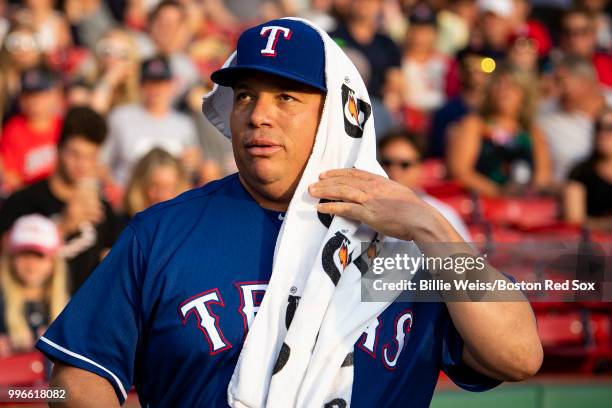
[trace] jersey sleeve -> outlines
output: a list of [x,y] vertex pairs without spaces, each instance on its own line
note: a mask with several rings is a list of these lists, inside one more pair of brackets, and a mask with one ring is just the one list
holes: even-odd
[[135,358],[142,326],[141,300],[142,277],[145,261],[132,225],[127,226],[110,252],[74,296],[62,312],[37,342],[36,347],[52,360],[61,362],[94,373],[107,379],[114,388],[120,403],[123,403],[134,380]]
[[502,381],[495,379],[489,377],[476,371],[463,361],[463,350],[464,344],[462,339],[448,315],[443,330],[442,359],[442,369],[455,384],[468,391],[479,392],[489,390],[499,385]]

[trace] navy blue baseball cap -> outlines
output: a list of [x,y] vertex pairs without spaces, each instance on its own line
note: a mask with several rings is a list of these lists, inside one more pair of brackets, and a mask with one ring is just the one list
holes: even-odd
[[171,69],[170,64],[167,58],[162,56],[158,56],[145,60],[141,65],[141,81],[145,81],[149,80],[153,81],[164,80],[171,80],[173,77]]
[[21,75],[21,90],[23,93],[40,92],[50,89],[57,85],[57,78],[53,72],[45,68],[40,67],[36,67],[25,70]]
[[289,19],[276,19],[248,29],[241,34],[237,46],[236,65],[220,69],[212,73],[211,78],[213,82],[225,86],[233,86],[236,80],[253,71],[275,75],[311,86],[322,91],[326,91],[325,74],[325,55],[323,41],[319,33],[309,25],[303,22]]

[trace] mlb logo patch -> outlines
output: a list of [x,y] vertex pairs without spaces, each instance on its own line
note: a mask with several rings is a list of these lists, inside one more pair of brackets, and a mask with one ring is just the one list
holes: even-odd
[[361,138],[363,134],[363,130],[366,122],[371,114],[371,106],[366,102],[356,97],[354,91],[343,83],[341,90],[344,118],[344,125],[347,135],[354,138]]

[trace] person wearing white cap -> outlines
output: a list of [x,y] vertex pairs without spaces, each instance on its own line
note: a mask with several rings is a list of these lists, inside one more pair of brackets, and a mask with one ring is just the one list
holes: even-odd
[[512,31],[512,20],[514,13],[514,4],[513,0],[479,0],[478,5],[482,16],[482,20],[478,25],[481,30],[485,46],[497,52],[504,53],[508,45],[508,39]]
[[68,301],[66,264],[60,253],[62,240],[56,224],[48,218],[38,214],[21,216],[15,223],[8,236],[8,248],[0,259],[0,286],[1,290],[0,305],[0,357],[17,352],[31,351],[37,338],[51,321],[58,315]]

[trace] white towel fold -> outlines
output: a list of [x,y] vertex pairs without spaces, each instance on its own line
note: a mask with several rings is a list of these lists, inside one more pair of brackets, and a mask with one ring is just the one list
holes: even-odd
[[[312,153],[289,207],[276,243],[272,274],[266,293],[247,335],[236,367],[228,388],[228,403],[233,407],[349,407],[353,380],[353,346],[370,322],[388,306],[389,302],[360,302],[360,276],[368,260],[361,244],[377,240],[376,233],[366,226],[340,217],[326,217],[316,212],[317,200],[308,194],[307,187],[317,181],[320,173],[330,169],[353,167],[381,175],[386,175],[376,160],[375,137],[370,101],[365,85],[353,64],[333,40],[324,31],[305,20],[295,19],[310,25],[322,36],[325,52],[326,98]],[[229,117],[234,92],[229,88],[216,86],[204,99],[203,112],[222,133],[230,137]],[[286,320],[290,296],[300,298],[288,331]],[[227,61],[225,66],[235,65],[235,52]]]

